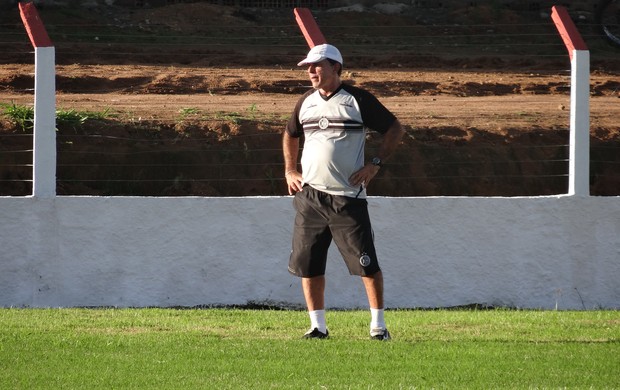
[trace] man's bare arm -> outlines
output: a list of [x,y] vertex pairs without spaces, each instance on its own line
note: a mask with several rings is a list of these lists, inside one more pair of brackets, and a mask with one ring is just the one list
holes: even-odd
[[287,182],[288,190],[290,195],[302,190],[301,175],[297,170],[297,162],[300,142],[298,138],[292,137],[284,130],[282,143],[285,171],[285,178]]
[[[383,161],[389,158],[395,150],[402,138],[405,132],[402,126],[398,120],[395,120],[393,124],[383,136],[383,139],[377,155],[371,157],[378,157]],[[379,171],[380,168],[371,164],[367,164],[350,177],[350,184],[357,186],[362,184],[366,187]]]
[[393,153],[400,142],[405,132],[402,126],[398,120],[395,120],[392,125],[384,135],[383,140],[378,153],[377,157],[384,161],[390,157]]

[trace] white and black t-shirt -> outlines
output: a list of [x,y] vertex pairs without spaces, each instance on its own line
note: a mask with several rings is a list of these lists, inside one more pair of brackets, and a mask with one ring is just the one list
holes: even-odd
[[330,194],[361,198],[366,198],[365,188],[349,186],[349,177],[364,166],[364,150],[366,130],[370,129],[383,134],[391,127],[396,117],[370,93],[357,87],[342,84],[330,97],[323,97],[318,90],[310,90],[299,99],[286,129],[291,137],[299,137],[304,134],[304,145],[301,159],[302,171],[302,182],[316,189]]

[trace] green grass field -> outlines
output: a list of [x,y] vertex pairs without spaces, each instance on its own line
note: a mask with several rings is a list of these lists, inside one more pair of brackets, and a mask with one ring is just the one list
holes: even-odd
[[324,340],[301,340],[309,324],[306,312],[288,310],[187,309],[0,309],[0,389],[370,389],[461,388],[620,388],[620,311],[602,311],[438,310],[386,311],[386,319],[394,339],[389,342],[372,341],[368,336],[369,313],[365,311],[328,311],[327,318],[331,338]]

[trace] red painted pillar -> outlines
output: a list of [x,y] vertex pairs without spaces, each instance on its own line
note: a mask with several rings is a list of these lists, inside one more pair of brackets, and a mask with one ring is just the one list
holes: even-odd
[[296,17],[296,20],[310,48],[322,44],[327,43],[325,38],[317,24],[310,10],[306,8],[295,8],[294,13]]

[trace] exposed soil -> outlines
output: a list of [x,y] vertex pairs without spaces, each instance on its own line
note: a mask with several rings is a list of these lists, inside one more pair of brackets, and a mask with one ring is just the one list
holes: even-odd
[[[305,72],[294,67],[295,59],[284,64],[284,57],[270,63],[248,65],[246,55],[236,64],[229,53],[227,66],[203,62],[157,64],[123,60],[112,64],[108,56],[74,64],[65,57],[57,66],[58,109],[107,113],[104,118],[78,123],[58,122],[58,194],[213,196],[285,195],[280,140],[281,132],[297,98],[309,87]],[[529,69],[510,67],[500,60],[470,57],[452,58],[423,67],[395,62],[392,56],[383,60],[374,57],[372,67],[365,61],[352,61],[343,74],[344,81],[371,90],[395,113],[408,130],[401,146],[368,190],[371,195],[404,196],[465,195],[498,196],[565,194],[567,187],[570,104],[570,74],[558,64],[530,64]],[[620,76],[615,68],[595,65],[591,77],[591,191],[593,195],[620,195]],[[29,195],[32,190],[31,152],[32,138],[4,117],[0,117],[0,195]],[[34,67],[29,60],[0,64],[0,103],[31,105]],[[152,16],[165,15],[168,23],[180,29],[188,15],[177,5],[174,14],[150,11]],[[368,138],[368,156],[381,140],[372,133]],[[248,19],[230,12],[224,16],[249,25]],[[194,13],[197,5],[186,5]]]

